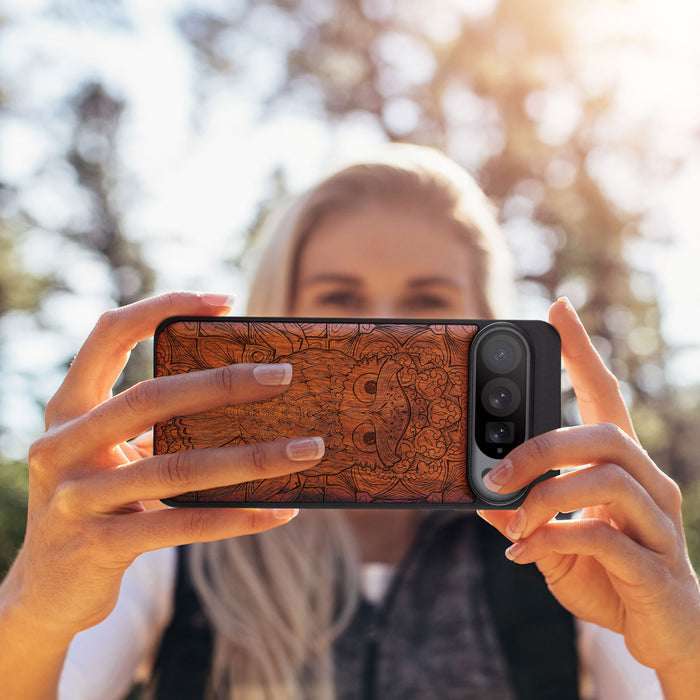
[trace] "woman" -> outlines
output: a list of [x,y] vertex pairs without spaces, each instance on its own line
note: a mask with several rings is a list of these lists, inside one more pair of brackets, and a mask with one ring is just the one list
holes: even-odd
[[[1,671],[10,697],[46,697],[54,692],[74,634],[108,617],[116,603],[124,571],[140,552],[188,542],[219,541],[191,548],[188,567],[180,564],[174,614],[157,601],[169,587],[159,561],[173,567],[172,549],[139,559],[159,584],[149,591],[142,585],[116,609],[135,605],[151,623],[145,634],[119,627],[130,615],[113,615],[104,622],[113,646],[100,654],[101,666],[118,669],[115,680],[105,676],[102,698],[125,673],[120,659],[166,630],[156,665],[157,694],[170,677],[182,685],[192,673],[179,674],[177,650],[198,627],[213,632],[211,689],[233,689],[233,697],[359,697],[363,691],[418,697],[516,697],[527,669],[514,670],[509,639],[523,630],[498,631],[499,608],[487,591],[490,545],[477,555],[492,530],[475,526],[477,519],[464,514],[437,525],[417,511],[311,512],[261,536],[235,537],[265,530],[293,519],[295,511],[157,509],[151,501],[191,490],[308,468],[321,458],[316,440],[280,440],[253,448],[208,450],[178,458],[149,456],[148,439],[126,440],[165,418],[229,403],[262,399],[286,390],[284,374],[271,367],[245,365],[145,382],[113,398],[110,391],[132,346],[151,335],[159,321],[172,314],[224,314],[231,306],[223,296],[182,294],[148,300],[103,315],[47,409],[47,433],[31,448],[29,519],[24,547],[2,586],[0,616]],[[488,511],[481,515],[514,542],[506,555],[517,563],[536,562],[552,594],[574,615],[621,634],[634,657],[656,671],[667,698],[690,698],[700,682],[700,591],[684,545],[678,487],[653,464],[637,442],[616,382],[600,361],[570,305],[561,299],[551,308],[550,319],[562,337],[563,357],[577,394],[585,425],[537,437],[515,450],[489,475],[492,490],[514,491],[550,469],[587,465],[536,486],[518,512]],[[343,170],[300,199],[272,228],[251,289],[249,313],[379,317],[403,316],[480,317],[506,314],[499,294],[508,275],[498,232],[483,196],[464,172],[432,151],[405,147],[381,163]],[[377,564],[380,583],[364,587],[368,596],[399,596],[410,579],[422,593],[391,630],[391,645],[358,660],[356,641],[367,631],[367,606],[356,606],[360,563]],[[470,588],[461,605],[427,617],[423,627],[401,627],[401,620],[421,620],[421,609],[457,569]],[[446,551],[406,574],[406,562],[427,536],[431,537],[421,556]],[[583,509],[582,520],[550,522],[556,512]],[[436,691],[443,676],[460,678],[446,695]],[[476,656],[473,664],[453,655],[463,644]],[[75,647],[94,645],[99,633],[91,629]],[[368,669],[369,687],[362,689],[354,670]],[[384,661],[393,654],[395,677],[386,679]],[[193,591],[199,593],[189,612],[178,614]],[[392,587],[392,576],[405,577]]]

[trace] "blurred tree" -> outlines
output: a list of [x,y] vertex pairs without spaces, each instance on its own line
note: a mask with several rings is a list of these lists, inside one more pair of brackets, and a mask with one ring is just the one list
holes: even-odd
[[[28,274],[23,268],[17,245],[28,223],[16,208],[16,192],[0,183],[0,319],[9,312],[19,310],[28,312],[36,309],[41,299],[51,284],[51,279]],[[26,509],[28,478],[26,463],[5,460],[0,453],[0,579],[13,560],[24,534],[26,519]],[[3,335],[0,333],[0,357],[3,352]],[[0,437],[6,428],[0,423]]]
[[15,198],[15,193],[0,181],[0,317],[13,310],[31,311],[36,309],[41,298],[53,284],[51,277],[38,276],[28,273],[23,266],[18,246],[22,239],[27,223],[23,216],[18,212],[13,216],[8,210],[15,207],[12,202]]
[[[248,49],[252,42],[266,46],[284,68],[276,82],[271,80],[264,95],[270,112],[298,108],[334,121],[370,120],[391,140],[414,142],[444,149],[474,174],[502,212],[504,228],[518,260],[522,297],[535,300],[531,307],[541,314],[546,301],[566,293],[572,298],[604,358],[621,380],[645,443],[664,468],[685,483],[696,477],[700,443],[687,428],[688,415],[700,420],[697,402],[686,413],[677,410],[678,393],[664,382],[664,368],[672,353],[661,335],[658,303],[652,277],[633,265],[635,246],[644,239],[645,202],[632,203],[619,196],[614,161],[622,160],[640,176],[652,178],[659,169],[672,170],[676,163],[649,158],[651,125],[636,125],[625,132],[610,127],[615,123],[615,82],[594,83],[584,69],[577,16],[587,3],[582,0],[505,0],[483,3],[370,0],[243,0],[229,6],[185,11],[178,24],[198,59],[203,84],[219,90],[227,79],[233,84],[249,75]],[[567,420],[577,420],[572,400],[566,402]],[[628,36],[619,35],[620,45],[632,42]]]
[[[30,221],[19,205],[17,189],[0,178],[0,323],[6,314],[18,310],[30,312],[36,310],[43,295],[51,285],[52,279],[30,274],[25,270],[19,248],[22,237],[30,225]],[[26,464],[6,460],[0,452],[0,579],[14,558],[24,533],[26,520],[26,506],[28,483]],[[7,94],[0,84],[0,116],[7,108]],[[0,34],[9,21],[0,14]],[[4,334],[0,331],[0,359],[3,354]],[[4,430],[4,425],[0,424],[0,438]]]
[[[6,319],[23,316],[30,320],[38,334],[51,328],[56,321],[42,309],[54,295],[81,295],[71,282],[80,279],[82,266],[93,258],[102,265],[105,278],[110,279],[114,303],[121,306],[151,293],[154,285],[154,272],[144,260],[139,246],[125,235],[122,221],[127,204],[124,197],[126,178],[120,167],[118,152],[118,130],[124,104],[99,82],[87,82],[65,100],[71,133],[64,153],[50,156],[19,185],[0,181],[0,329],[0,355],[6,336]],[[0,453],[0,572],[10,563],[23,536],[26,516],[27,471],[25,462],[4,458]],[[50,179],[57,162],[67,163],[74,176],[66,178],[76,190],[70,203],[86,203],[84,212],[75,211],[63,224],[51,228],[36,219],[26,193]],[[71,259],[58,260],[52,272],[37,274],[28,272],[25,262],[32,251],[27,239],[37,232],[41,242],[65,252]],[[130,385],[151,375],[151,353],[147,347],[141,345],[134,352],[120,380],[120,385]],[[12,113],[12,90],[5,90],[0,85],[0,112]],[[4,411],[14,402],[5,384],[0,399]],[[0,438],[7,429],[3,421],[0,425]],[[10,20],[0,21],[0,31]],[[68,355],[65,359],[66,368],[72,357]],[[56,188],[56,179],[48,186]]]
[[[111,277],[116,306],[124,306],[148,295],[154,290],[155,272],[142,256],[141,246],[126,235],[122,221],[127,205],[123,198],[127,178],[120,168],[118,144],[119,123],[125,106],[123,101],[113,96],[104,85],[98,82],[89,82],[81,87],[68,101],[73,114],[73,131],[65,158],[74,171],[79,185],[88,197],[90,213],[86,219],[68,226],[62,231],[62,235],[98,255],[105,263],[105,273]],[[134,384],[150,375],[152,363],[151,353],[146,345],[140,344],[135,349],[117,389]]]
[[[63,153],[52,154],[19,185],[0,182],[0,322],[6,314],[24,312],[36,327],[37,333],[55,326],[56,320],[42,308],[56,295],[81,296],[82,269],[88,264],[102,266],[108,289],[116,305],[124,305],[149,294],[154,288],[154,273],[142,256],[140,246],[126,236],[122,221],[128,205],[124,196],[129,180],[121,170],[118,152],[118,127],[125,103],[114,97],[100,82],[88,82],[65,98],[70,135]],[[54,189],[63,194],[62,187],[70,193],[70,213],[62,224],[51,226],[46,217],[36,215],[45,208],[41,188]],[[56,248],[59,254],[53,269],[45,274],[29,274],[24,261],[32,256],[31,244]],[[127,386],[148,376],[151,370],[150,352],[147,347],[139,347],[135,352],[121,380]],[[66,356],[66,367],[73,357]]]

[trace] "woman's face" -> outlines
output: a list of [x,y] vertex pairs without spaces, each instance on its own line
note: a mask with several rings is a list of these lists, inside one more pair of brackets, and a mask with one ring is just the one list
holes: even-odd
[[446,223],[434,223],[426,214],[418,214],[409,207],[373,204],[354,212],[326,215],[310,235],[300,255],[296,293],[292,311],[294,315],[315,317],[412,318],[479,318],[485,316],[474,287],[473,268],[469,247]]

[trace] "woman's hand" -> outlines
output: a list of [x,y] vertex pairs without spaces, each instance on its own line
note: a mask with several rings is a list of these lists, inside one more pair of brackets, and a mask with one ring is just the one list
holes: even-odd
[[321,439],[284,440],[249,446],[189,451],[152,457],[146,439],[127,440],[148,430],[156,422],[218,406],[263,399],[283,392],[289,380],[289,369],[272,364],[266,374],[261,365],[241,365],[148,380],[112,397],[112,388],[135,344],[151,336],[160,321],[171,315],[216,315],[228,311],[225,296],[176,293],[146,300],[104,314],[75,359],[61,387],[46,408],[46,434],[34,443],[29,455],[30,483],[27,529],[23,548],[0,591],[0,608],[40,630],[44,636],[70,639],[75,633],[102,620],[116,604],[123,572],[137,556],[147,550],[196,541],[205,541],[259,532],[288,521],[296,512],[292,509],[149,509],[147,502],[185,492],[285,474],[314,465],[324,452]]
[[[516,448],[484,479],[490,489],[506,493],[518,490],[551,469],[577,468],[536,484],[517,511],[486,511],[479,513],[516,543],[507,549],[507,556],[518,563],[535,563],[545,577],[549,589],[565,607],[575,615],[623,634],[631,654],[642,663],[656,669],[669,697],[684,697],[679,687],[695,680],[688,690],[696,693],[700,682],[700,590],[687,553],[681,517],[681,494],[677,485],[654,464],[637,440],[616,379],[605,367],[569,302],[561,299],[550,309],[550,321],[561,335],[563,360],[574,387],[584,425],[539,435]],[[581,518],[568,521],[553,521],[556,513],[582,509]]]

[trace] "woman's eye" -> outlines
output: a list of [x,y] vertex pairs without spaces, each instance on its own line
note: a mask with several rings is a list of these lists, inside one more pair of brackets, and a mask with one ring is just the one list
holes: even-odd
[[426,294],[423,294],[419,296],[412,297],[406,300],[405,305],[407,310],[425,311],[446,309],[450,308],[450,301],[442,296]]
[[319,304],[323,306],[344,309],[360,309],[363,303],[362,297],[357,293],[350,291],[338,291],[321,295],[317,300]]

